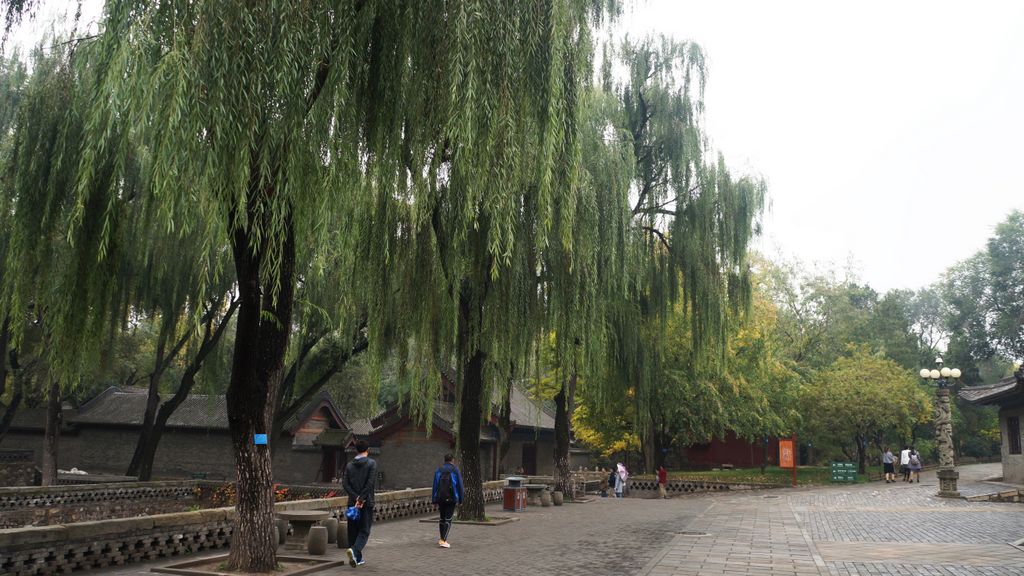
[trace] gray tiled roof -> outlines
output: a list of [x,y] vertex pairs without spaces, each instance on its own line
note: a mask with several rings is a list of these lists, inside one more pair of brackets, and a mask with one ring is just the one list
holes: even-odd
[[1016,377],[1011,376],[993,384],[964,388],[957,394],[963,399],[971,403],[982,404],[998,403],[1002,400],[1015,395],[1015,391],[1024,400],[1024,388]]
[[[111,387],[83,406],[71,422],[81,425],[118,425],[137,426],[142,424],[145,413],[147,398],[147,390],[139,388],[122,388]],[[225,396],[221,395],[189,395],[169,418],[167,426],[173,428],[182,428],[228,430],[228,425]],[[161,401],[168,399],[171,395],[161,395]]]
[[363,419],[352,420],[349,424],[352,433],[357,436],[366,436],[373,432],[374,428],[369,418],[361,418]]
[[[76,416],[66,419],[70,424],[87,425],[140,426],[144,418],[148,393],[144,388],[125,388],[111,387],[81,407]],[[228,422],[225,395],[203,395],[197,394],[188,396],[169,418],[167,427],[175,428],[221,430],[228,430]],[[309,404],[290,418],[284,425],[284,430],[293,430],[301,420],[308,418],[312,411],[323,402],[330,402],[329,398],[324,392],[311,399]],[[161,395],[161,401],[167,400],[171,395]]]
[[533,400],[517,387],[513,386],[510,405],[511,411],[511,420],[518,426],[523,427],[538,428],[542,430],[553,430],[555,426],[554,418],[543,406],[541,402]]
[[352,436],[352,431],[329,428],[322,431],[313,441],[313,445],[339,447],[345,447]]
[[[41,407],[29,408],[22,405],[16,411],[11,423],[11,429],[32,430],[44,430],[46,419],[46,409]],[[69,405],[65,403],[63,407],[63,429],[68,428],[71,419],[75,417],[77,411]]]

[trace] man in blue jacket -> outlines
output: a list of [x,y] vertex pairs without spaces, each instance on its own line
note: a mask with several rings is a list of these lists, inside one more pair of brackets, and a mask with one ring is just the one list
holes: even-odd
[[443,548],[450,548],[448,541],[448,535],[450,531],[456,506],[462,503],[463,495],[463,486],[460,474],[453,462],[453,455],[449,453],[444,456],[444,464],[435,471],[432,495],[432,502],[438,506],[440,514],[439,529],[440,535],[439,546]]

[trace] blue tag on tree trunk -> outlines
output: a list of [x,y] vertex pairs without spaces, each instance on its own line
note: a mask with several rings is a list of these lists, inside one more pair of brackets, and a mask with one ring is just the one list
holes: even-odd
[[267,445],[268,441],[267,434],[254,434],[254,445]]

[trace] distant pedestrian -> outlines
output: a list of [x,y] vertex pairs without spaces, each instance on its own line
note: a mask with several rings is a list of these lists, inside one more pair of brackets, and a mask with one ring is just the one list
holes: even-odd
[[438,543],[441,548],[450,548],[448,538],[451,528],[456,507],[462,503],[464,491],[460,473],[454,462],[453,454],[449,453],[444,456],[444,464],[436,470],[433,481],[432,502],[439,507],[439,530],[440,538]]
[[668,499],[666,487],[667,483],[667,471],[663,465],[658,467],[657,474],[659,496],[664,499]]
[[905,445],[900,454],[900,464],[903,481],[908,482],[910,481],[910,454],[911,450],[909,445]]
[[916,481],[918,484],[920,481],[920,472],[922,468],[922,463],[920,455],[912,446],[909,461],[909,468],[911,476],[908,481],[912,482]]
[[614,490],[616,498],[622,498],[629,475],[625,466],[621,463],[617,463],[617,469],[615,475],[614,486]]
[[895,482],[895,468],[894,470],[895,457],[889,447],[886,447],[882,457],[884,473],[886,483]]
[[348,506],[354,506],[360,510],[359,518],[355,521],[349,520],[347,527],[349,547],[346,551],[349,563],[353,567],[365,564],[362,552],[368,540],[372,526],[373,518],[375,483],[377,472],[376,462],[368,456],[368,443],[364,440],[357,440],[355,444],[356,456],[347,464],[343,481],[343,486],[348,496]]

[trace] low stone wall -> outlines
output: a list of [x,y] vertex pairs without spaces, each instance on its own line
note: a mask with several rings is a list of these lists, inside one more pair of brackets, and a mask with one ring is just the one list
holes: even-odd
[[1010,502],[1019,503],[1024,502],[1024,489],[1012,489],[1004,491],[967,497],[964,499],[974,502],[982,501],[993,502]]
[[99,474],[81,474],[66,472],[58,473],[56,485],[76,485],[99,484],[124,483],[138,483],[139,479],[135,476],[126,476]]
[[34,453],[30,450],[0,450],[0,487],[23,486],[31,486],[35,479]]
[[[0,574],[18,576],[48,575],[174,556],[228,546],[233,530],[234,508],[218,508],[197,511],[141,517],[0,530]],[[375,496],[375,522],[435,513],[430,503],[431,488],[382,493]],[[279,511],[312,509],[333,511],[339,515],[348,502],[345,497],[330,498],[276,503],[274,508]],[[501,500],[502,481],[484,483],[485,500],[489,502]]]
[[76,570],[98,568],[195,552],[227,545],[232,529],[228,509],[211,510],[40,527],[0,530],[0,574],[18,576],[64,573]]
[[[740,491],[758,489],[779,488],[780,485],[771,484],[739,483],[712,481],[671,479],[666,484],[666,491],[669,496],[675,496],[689,493],[706,492]],[[657,480],[651,479],[630,479],[627,494],[632,497],[649,498],[655,498],[659,496]]]
[[124,483],[114,484],[9,488],[0,488],[0,528],[53,525],[161,514],[184,511],[197,503],[195,496],[195,483],[187,481]]

